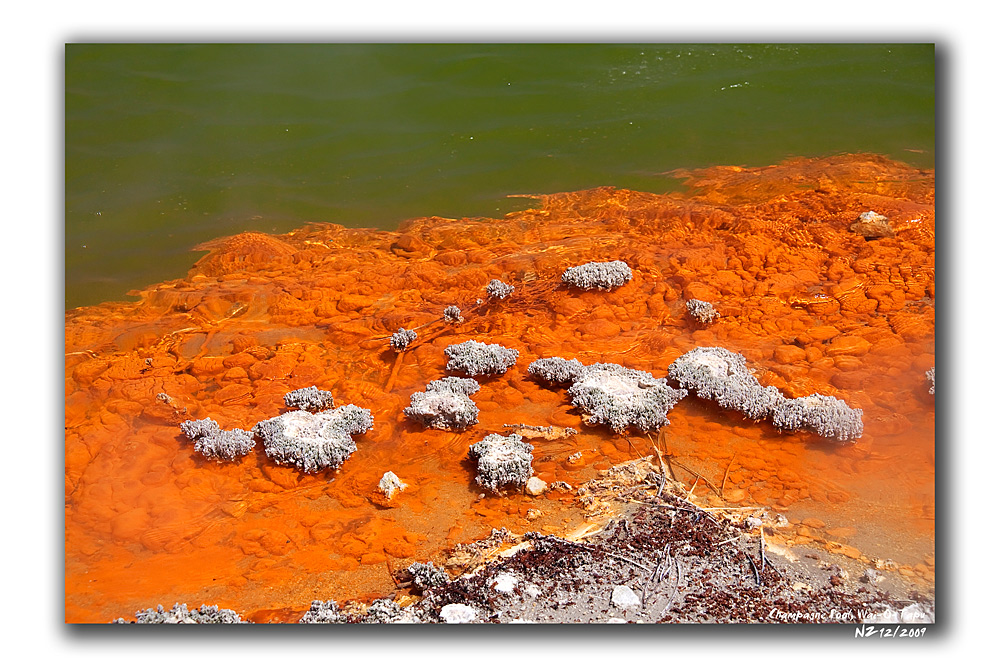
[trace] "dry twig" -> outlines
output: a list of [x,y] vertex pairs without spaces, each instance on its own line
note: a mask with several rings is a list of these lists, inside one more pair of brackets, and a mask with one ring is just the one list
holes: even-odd
[[703,480],[700,474],[699,474],[685,498],[688,502],[695,489],[699,481]]
[[635,454],[636,457],[641,458],[642,458],[639,454],[636,448],[634,447],[632,442],[628,435],[624,436],[629,446],[631,451]]
[[690,474],[694,475],[702,481],[704,481],[707,486],[721,498],[721,491],[705,478],[701,473],[694,470],[668,456],[668,461],[675,463]]
[[765,546],[763,530],[763,525],[759,526],[760,534],[760,550],[762,561],[762,568],[768,565],[781,577],[785,577],[770,560],[766,557],[765,550]]
[[670,542],[667,542],[664,547],[655,569],[647,580],[643,589],[642,604],[645,609],[649,584],[655,579],[659,582],[662,577],[661,573],[661,569],[665,560],[669,555]]
[[659,497],[661,496],[667,479],[667,474],[663,458],[660,452],[659,448],[654,447],[659,461],[661,473],[662,478],[658,488],[656,496]]
[[750,554],[744,554],[751,565],[753,570],[757,586],[760,587],[762,583],[759,571],[757,567]]
[[731,467],[736,457],[735,451],[730,461],[726,468],[724,476],[720,489],[720,497],[724,499],[723,492],[724,494],[725,487]]
[[395,381],[402,364],[402,361],[406,350],[400,350],[398,353],[388,381],[386,385],[385,392],[387,393],[391,392]]
[[676,567],[677,577],[674,588],[667,602],[663,612],[665,615],[669,610],[675,597],[681,586],[681,567],[679,559],[675,557],[673,559],[673,563]]
[[[601,554],[606,556],[620,560],[640,568],[648,572],[651,572],[650,568],[638,562],[608,551],[602,548]],[[568,540],[553,535],[549,535],[547,539],[575,546],[586,550],[596,554],[594,546]]]

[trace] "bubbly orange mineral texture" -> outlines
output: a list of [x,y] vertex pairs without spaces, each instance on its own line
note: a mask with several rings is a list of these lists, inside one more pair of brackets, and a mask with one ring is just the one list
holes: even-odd
[[[371,599],[394,591],[392,573],[416,560],[441,562],[446,549],[504,526],[515,532],[569,530],[580,521],[571,491],[497,494],[477,486],[468,448],[489,434],[554,427],[532,443],[534,476],[576,487],[612,465],[651,453],[654,440],[684,483],[708,482],[695,491],[703,505],[766,505],[807,527],[799,535],[908,566],[934,578],[934,403],[926,374],[934,365],[934,174],[871,154],[793,160],[765,168],[722,167],[672,174],[686,180],[686,193],[655,194],[606,188],[537,196],[536,207],[495,219],[416,218],[393,233],[315,223],[279,237],[252,232],[213,242],[187,277],[138,291],[139,301],[75,309],[66,314],[66,620],[103,623],[158,604],[219,605],[252,620],[295,621],[314,599]],[[846,443],[803,432],[780,432],[767,420],[754,421],[691,393],[676,404],[659,433],[615,432],[572,407],[564,387],[542,384],[526,372],[531,361],[551,357],[618,364],[664,378],[672,361],[696,347],[721,347],[742,355],[756,379],[790,399],[823,393],[863,410],[864,434]],[[223,430],[245,429],[287,412],[285,393],[310,386],[333,393],[333,407],[352,404],[371,411],[375,426],[353,437],[357,450],[338,468],[309,473],[267,459],[261,444],[231,461],[204,457],[178,427],[187,420],[213,419]],[[470,340],[518,351],[516,363],[505,372],[476,377],[478,421],[464,429],[435,429],[403,415],[412,394],[451,374],[444,348]],[[612,289],[581,290],[559,280],[568,267],[619,260],[629,265],[632,279]],[[711,304],[719,315],[702,322],[685,305],[693,299]],[[389,496],[378,485],[390,470],[403,485]],[[515,288],[500,298],[485,291],[493,279]],[[401,329],[417,335],[393,347],[389,338]]]

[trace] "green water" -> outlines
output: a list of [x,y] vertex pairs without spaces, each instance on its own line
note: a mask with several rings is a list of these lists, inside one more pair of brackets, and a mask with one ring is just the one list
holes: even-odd
[[205,240],[249,230],[284,233],[310,220],[393,230],[404,219],[421,216],[495,216],[530,204],[509,194],[555,192],[607,185],[662,192],[676,185],[661,173],[675,168],[725,164],[764,165],[792,156],[817,156],[850,151],[879,152],[924,168],[934,165],[934,45],[704,45],[451,44],[447,45],[94,45],[66,45],[66,227],[66,308],[126,298],[126,291],[184,275],[200,254],[189,249]]

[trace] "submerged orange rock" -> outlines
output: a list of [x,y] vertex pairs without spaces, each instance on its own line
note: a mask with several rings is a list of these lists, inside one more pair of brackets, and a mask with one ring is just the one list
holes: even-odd
[[[712,480],[697,491],[710,505],[726,502],[712,494],[726,480],[726,496],[776,508],[831,533],[859,552],[907,565],[934,561],[934,411],[925,373],[934,364],[934,174],[874,155],[845,155],[758,168],[721,167],[680,174],[690,188],[684,193],[655,194],[608,188],[536,196],[537,206],[496,219],[416,218],[392,233],[314,223],[280,237],[251,232],[204,245],[209,252],[185,278],[138,291],[139,301],[76,309],[66,314],[66,621],[105,622],[159,604],[217,604],[247,617],[295,619],[272,610],[307,610],[311,601],[385,595],[394,588],[391,573],[415,560],[440,560],[445,549],[503,526],[517,532],[539,529],[528,510],[541,509],[546,525],[571,525],[577,514],[570,494],[479,496],[468,446],[492,432],[509,434],[511,425],[579,431],[566,437],[533,439],[535,474],[547,483],[566,481],[574,488],[610,465],[653,453],[648,439],[589,426],[560,389],[541,386],[527,374],[527,365],[543,356],[616,363],[664,377],[671,362],[695,346],[721,346],[745,356],[755,377],[791,398],[825,393],[864,411],[865,434],[847,446],[775,429],[691,396],[676,404],[660,436],[682,481]],[[313,385],[333,393],[335,405],[351,403],[373,411],[374,428],[354,438],[358,449],[338,470],[305,474],[267,459],[260,446],[233,462],[205,459],[179,432],[181,421],[212,418],[224,429],[246,429],[286,411],[284,393]],[[479,379],[479,423],[458,433],[428,429],[402,415],[413,393],[447,375],[445,347],[472,339],[516,349],[518,362],[504,374]],[[627,262],[634,277],[612,291],[582,291],[560,282],[568,267],[614,260]],[[372,492],[389,469],[409,485],[390,504],[372,502]],[[865,237],[850,228],[868,210],[886,217],[894,235]],[[706,325],[689,317],[686,300],[709,301],[721,315]],[[388,344],[399,328],[416,331],[417,339],[401,353]],[[512,295],[494,300],[484,291],[491,278],[515,286]],[[442,317],[448,305],[461,309],[461,322]]]

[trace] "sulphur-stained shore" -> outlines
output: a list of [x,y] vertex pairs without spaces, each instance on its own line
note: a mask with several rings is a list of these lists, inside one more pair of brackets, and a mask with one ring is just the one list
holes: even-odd
[[[134,619],[117,618],[118,623],[201,623],[296,622],[302,624],[337,623],[649,623],[926,624],[935,622],[934,591],[923,579],[903,575],[895,565],[849,552],[836,543],[815,542],[809,546],[793,541],[797,528],[771,509],[750,507],[707,508],[690,501],[683,487],[647,458],[618,465],[578,490],[579,506],[589,508],[587,520],[564,537],[535,531],[520,535],[497,529],[486,539],[457,546],[441,564],[415,562],[397,572],[395,590],[375,600],[315,600],[308,609],[289,608],[255,616],[253,621],[218,606],[190,607],[183,603],[138,611]],[[925,629],[911,626],[902,631],[918,637]]]
[[[163,604],[216,605],[245,619],[297,621],[313,601],[373,601],[398,588],[401,570],[413,563],[443,563],[458,545],[477,542],[493,530],[565,537],[580,523],[579,490],[619,464],[646,457],[664,488],[707,507],[736,507],[773,548],[767,559],[729,552],[754,536],[737,537],[716,512],[627,506],[626,524],[649,525],[650,544],[665,545],[659,516],[679,526],[696,515],[722,571],[735,587],[781,590],[779,549],[824,549],[819,560],[801,555],[792,567],[837,565],[835,593],[868,578],[902,603],[913,585],[925,603],[934,585],[935,461],[935,246],[934,173],[870,154],[795,159],[765,167],[724,166],[673,174],[685,189],[660,195],[612,188],[532,196],[531,207],[496,219],[415,218],[391,233],[314,222],[283,236],[252,232],[210,242],[187,276],[134,292],[135,299],[66,312],[65,602],[67,623],[104,622]],[[621,585],[632,589],[652,572],[664,587],[696,566],[672,551],[644,554]],[[680,619],[680,600],[649,602],[660,588],[643,581],[650,620]],[[601,540],[630,535],[612,526],[569,560],[594,558]],[[529,538],[531,543],[570,550],[557,539]],[[826,591],[827,585],[788,576],[786,581]],[[796,606],[811,593],[799,585]]]

